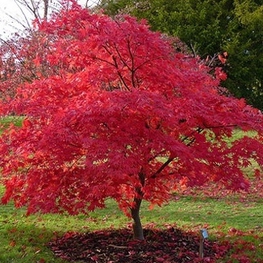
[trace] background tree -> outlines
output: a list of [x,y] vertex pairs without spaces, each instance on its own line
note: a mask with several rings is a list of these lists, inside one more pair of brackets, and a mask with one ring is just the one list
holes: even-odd
[[[49,43],[55,37],[53,36],[41,35],[35,30],[34,25],[38,21],[42,21],[48,19],[52,13],[57,12],[62,8],[69,8],[71,1],[66,0],[62,1],[57,0],[53,1],[47,0],[14,0],[20,11],[20,15],[17,17],[12,14],[6,13],[12,23],[12,27],[16,28],[16,33],[4,38],[0,38],[0,73],[0,95],[3,99],[6,96],[8,98],[13,96],[18,85],[25,82],[29,82],[40,77],[42,75],[53,74],[57,72],[57,68],[52,68],[46,61],[46,53],[48,55]],[[95,4],[96,0],[79,0],[80,4],[86,8],[89,8]],[[32,21],[36,21],[33,24]]]
[[[48,16],[51,3],[49,0],[40,0],[42,1],[36,0],[15,0],[15,2],[19,5],[26,7],[27,11],[31,11],[29,12],[33,15],[34,19],[47,19]],[[42,14],[39,12],[43,11],[43,13]],[[25,15],[26,20],[27,20],[27,16]],[[21,7],[21,13],[23,9]],[[54,6],[53,7],[54,9]]]
[[[22,127],[18,128],[12,126],[1,135],[0,152],[1,177],[6,190],[2,200],[5,203],[12,199],[17,207],[27,205],[29,214],[40,211],[58,213],[67,210],[70,214],[85,213],[96,208],[103,208],[105,199],[112,198],[116,200],[122,210],[133,218],[134,238],[144,239],[139,213],[142,200],[146,200],[152,205],[160,205],[169,200],[171,191],[176,191],[177,187],[202,185],[209,181],[224,185],[233,190],[248,188],[248,181],[241,169],[248,165],[251,157],[261,165],[263,161],[262,150],[263,116],[259,111],[246,105],[244,101],[220,95],[219,81],[225,77],[220,68],[216,68],[214,77],[209,73],[210,69],[198,60],[176,51],[169,39],[158,33],[151,32],[145,22],[138,23],[134,17],[120,16],[113,19],[103,14],[91,14],[72,1],[72,7],[61,11],[49,21],[44,21],[38,24],[38,36],[53,37],[45,54],[46,63],[58,71],[47,75],[41,74],[38,79],[22,84],[17,91],[15,99],[1,108],[3,116],[12,111],[25,116]],[[235,129],[258,130],[254,137],[245,136],[229,144],[226,139],[231,136]],[[34,60],[37,67],[40,61]],[[21,49],[28,49],[27,44]]]
[[248,99],[248,102],[261,109],[263,109],[263,90],[262,86],[263,76],[263,69],[262,65],[263,61],[263,6],[261,1],[255,1],[251,0],[249,1],[235,1],[235,8],[233,12],[235,19],[232,24],[229,24],[230,31],[232,32],[228,40],[226,40],[223,47],[229,51],[229,64],[227,68],[229,77],[225,84],[233,93],[239,97],[244,97]]
[[32,20],[36,19],[37,20],[47,19],[48,16],[53,12],[57,12],[62,6],[59,0],[52,0],[54,1],[46,0],[12,0],[7,6],[11,4],[15,9],[10,12],[8,8],[6,11],[2,11],[2,15],[1,19],[2,25],[5,24],[4,28],[6,32],[0,37],[5,40],[10,39],[13,33],[24,35],[24,31],[28,32],[29,30],[33,30],[32,25]]
[[223,85],[227,87],[235,96],[247,98],[247,102],[263,110],[263,103],[262,80],[263,76],[262,59],[263,47],[262,43],[263,39],[263,29],[262,25],[263,17],[262,6],[262,1],[254,0],[245,1],[235,0],[222,0],[218,1],[210,0],[201,1],[185,0],[174,1],[162,0],[152,0],[154,1],[142,0],[133,1],[125,0],[104,0],[101,4],[108,14],[113,15],[120,13],[128,13],[139,18],[146,18],[149,22],[153,30],[161,31],[173,36],[177,36],[188,45],[194,55],[199,55],[204,59],[208,56],[212,57],[216,54],[227,51],[228,55],[228,63],[224,66],[229,78]]
[[[15,20],[18,25],[22,25],[23,30],[19,30],[9,38],[5,39],[0,39],[1,44],[0,47],[0,56],[1,60],[0,67],[0,97],[6,101],[13,97],[16,92],[17,87],[22,83],[31,82],[36,79],[50,75],[53,75],[58,73],[57,67],[52,67],[47,61],[46,55],[50,52],[49,47],[50,49],[49,43],[52,42],[55,36],[44,34],[35,30],[34,25],[41,21],[46,20],[50,16],[52,12],[58,12],[62,8],[69,8],[70,1],[65,1],[61,2],[57,1],[41,0],[14,0],[20,8],[24,20],[17,19],[11,16],[10,18]],[[33,24],[32,21],[36,21]]]
[[8,103],[16,94],[16,90],[21,84],[34,81],[36,79],[53,75],[58,72],[56,67],[52,67],[48,62],[46,57],[49,52],[49,43],[52,42],[52,36],[43,35],[33,30],[30,30],[27,35],[22,36],[18,34],[9,40],[2,40],[2,44],[0,47],[0,55],[1,59],[0,68],[0,98]]

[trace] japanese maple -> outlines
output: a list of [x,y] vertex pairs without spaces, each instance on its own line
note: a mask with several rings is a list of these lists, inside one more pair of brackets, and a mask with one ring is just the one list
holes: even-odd
[[[219,88],[222,72],[215,70],[215,77],[208,73],[211,70],[197,59],[175,51],[171,42],[160,34],[151,32],[145,21],[138,22],[130,16],[119,16],[114,19],[102,14],[92,14],[72,1],[72,7],[53,16],[50,20],[38,24],[37,30],[40,35],[53,38],[45,54],[45,64],[49,70],[48,74],[40,74],[36,80],[22,84],[17,90],[15,100],[11,101],[3,114],[10,112],[25,116],[22,127],[16,128],[12,126],[2,134],[0,150],[1,155],[2,177],[6,190],[2,200],[5,203],[12,199],[17,207],[27,205],[28,213],[43,212],[52,212],[56,213],[67,211],[71,214],[84,213],[104,206],[105,199],[112,198],[116,200],[122,210],[134,219],[134,238],[144,239],[139,213],[142,200],[159,205],[168,201],[171,191],[176,191],[178,186],[198,186],[210,181],[222,184],[233,190],[248,188],[248,180],[242,171],[252,157],[262,165],[263,159],[262,143],[263,117],[259,111],[247,105],[244,101],[222,95]],[[254,137],[245,136],[231,143],[227,139],[235,129],[258,131]],[[40,61],[36,57],[34,65],[39,66]]]

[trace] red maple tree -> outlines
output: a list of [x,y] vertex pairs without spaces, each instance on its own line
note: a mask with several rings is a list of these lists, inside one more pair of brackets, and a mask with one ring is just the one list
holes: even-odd
[[[139,213],[142,200],[159,205],[169,200],[171,191],[176,191],[177,187],[202,185],[209,181],[220,183],[234,190],[248,188],[248,180],[242,171],[252,157],[262,165],[263,159],[262,143],[263,117],[259,111],[249,106],[242,100],[224,96],[219,91],[220,77],[222,73],[212,76],[209,69],[197,59],[175,51],[169,40],[158,33],[151,32],[145,21],[138,22],[130,16],[120,16],[113,19],[103,14],[92,14],[72,1],[72,7],[54,15],[52,19],[38,24],[39,35],[48,37],[52,36],[45,54],[45,69],[51,69],[47,75],[39,74],[37,79],[24,83],[17,89],[15,99],[9,102],[2,114],[14,113],[25,116],[22,127],[18,128],[12,126],[1,135],[0,158],[2,178],[6,190],[2,200],[5,203],[12,199],[17,207],[26,205],[30,214],[38,211],[59,213],[67,210],[70,214],[85,213],[96,208],[103,208],[105,199],[112,198],[116,200],[122,210],[134,219],[134,238],[144,239]],[[235,129],[258,131],[254,137],[245,136],[231,143],[227,140]],[[35,56],[35,67],[43,62]]]

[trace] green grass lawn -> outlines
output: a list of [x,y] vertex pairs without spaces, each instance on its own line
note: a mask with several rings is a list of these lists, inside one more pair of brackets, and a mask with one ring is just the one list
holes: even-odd
[[[152,210],[148,210],[148,205],[144,202],[141,213],[143,225],[153,224],[157,227],[163,227],[170,224],[175,225],[179,228],[198,232],[204,226],[207,230],[211,239],[248,241],[254,245],[253,258],[263,259],[262,245],[263,241],[263,200],[244,202],[239,202],[235,198],[219,199],[191,197],[181,197],[178,201],[173,201],[162,207],[157,207]],[[0,262],[6,263],[11,262],[23,263],[52,262],[60,263],[65,261],[55,258],[45,244],[54,238],[68,231],[74,231],[78,232],[89,231],[106,228],[116,228],[127,227],[130,222],[119,210],[116,204],[111,199],[107,203],[107,208],[93,212],[89,216],[83,215],[76,216],[62,215],[37,215],[25,216],[25,209],[16,209],[10,204],[0,206],[0,238],[1,242],[0,251]],[[248,246],[247,253],[251,253]]]

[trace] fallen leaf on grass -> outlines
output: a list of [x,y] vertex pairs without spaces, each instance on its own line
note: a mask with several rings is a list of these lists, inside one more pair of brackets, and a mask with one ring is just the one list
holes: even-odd
[[13,247],[17,244],[16,243],[13,239],[11,242],[10,240],[9,246]]

